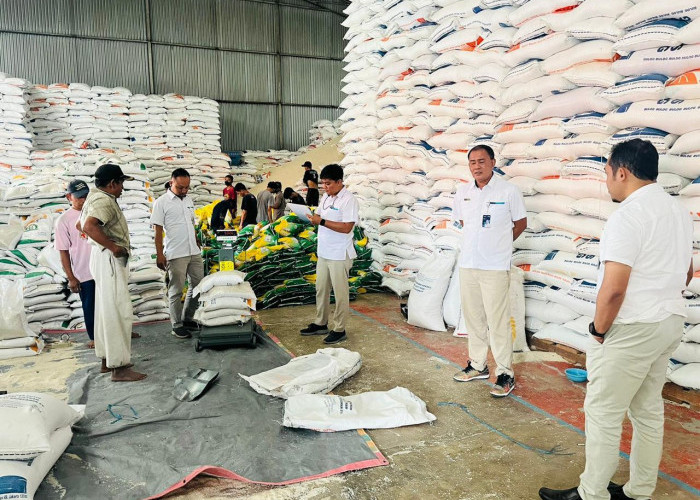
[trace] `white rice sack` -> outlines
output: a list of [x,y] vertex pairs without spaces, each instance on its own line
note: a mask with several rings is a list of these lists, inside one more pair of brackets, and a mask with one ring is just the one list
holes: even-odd
[[577,280],[570,288],[568,292],[573,296],[593,301],[596,301],[598,290],[596,281],[585,280]]
[[449,327],[456,328],[458,325],[461,312],[460,274],[459,266],[454,266],[448,288],[443,301],[442,308],[443,317],[445,324]]
[[582,198],[584,199],[574,200],[570,207],[577,213],[584,216],[603,220],[607,220],[618,207],[619,209],[619,204],[610,201],[593,198]]
[[676,100],[665,99],[657,101],[645,101],[630,103],[605,116],[606,121],[620,128],[639,127],[651,127],[675,134],[680,135],[695,131],[700,130],[700,100]]
[[28,336],[33,337],[35,333],[29,328],[27,316],[25,315],[23,288],[24,284],[23,280],[12,281],[0,278],[0,340],[4,340]]
[[678,137],[668,152],[674,155],[679,155],[683,154],[700,152],[700,129],[695,131],[689,132]]
[[584,334],[559,324],[549,324],[533,335],[534,338],[546,340],[571,347],[585,353],[591,346],[595,346],[597,342],[589,333]]
[[70,426],[66,426],[52,433],[48,442],[48,450],[40,454],[30,461],[22,460],[0,460],[0,483],[4,486],[0,492],[0,499],[5,500],[15,499],[32,500],[36,491],[45,477],[69,445],[72,438],[72,432]]
[[523,265],[519,267],[524,271],[525,279],[529,281],[533,281],[560,288],[567,290],[574,282],[574,279],[567,275],[566,274],[542,269],[535,266]]
[[596,256],[557,251],[552,251],[535,267],[538,269],[560,273],[577,278],[587,278],[595,280],[597,276],[599,261]]
[[[526,209],[529,213],[552,212],[573,215],[577,213],[572,207],[576,200],[568,196],[555,194],[536,194],[536,195],[525,197],[524,202]],[[528,224],[531,220],[530,215],[528,217]]]
[[533,158],[549,158],[553,157],[571,160],[581,157],[596,156],[606,156],[609,152],[609,147],[607,143],[608,136],[604,134],[591,133],[593,134],[585,134],[559,139],[550,139],[539,141],[528,149],[528,155]]
[[568,196],[575,199],[589,198],[593,198],[605,200],[610,200],[610,196],[606,188],[605,180],[596,177],[577,176],[568,178],[555,178],[543,179],[537,182],[535,188],[539,193],[548,194],[556,194]]
[[0,431],[0,459],[5,460],[29,460],[40,454],[50,450],[50,437],[58,429],[70,426],[82,418],[82,414],[78,412],[65,403],[50,395],[40,393],[24,392],[0,395],[0,421],[4,423]]
[[536,318],[546,323],[555,323],[559,325],[572,320],[580,316],[580,315],[569,308],[553,302],[539,300],[526,298],[526,312],[527,316]]
[[360,354],[343,348],[327,348],[318,350],[313,354],[293,358],[285,365],[250,376],[238,375],[247,381],[256,392],[285,399],[304,394],[325,394],[331,391],[345,380],[355,374],[360,368],[362,363]]
[[523,232],[514,242],[515,248],[519,249],[541,251],[549,252],[553,250],[560,250],[573,253],[578,253],[577,242],[582,239],[574,234],[561,231],[549,231],[542,233],[535,233]]
[[607,161],[607,159],[601,156],[595,156],[591,157],[581,157],[565,164],[562,168],[561,172],[562,176],[574,176],[581,175],[591,177],[598,177],[602,179],[606,178],[605,168]]
[[508,15],[508,21],[510,25],[518,26],[532,19],[554,13],[560,10],[566,10],[574,8],[580,3],[576,0],[551,0],[547,2],[527,2]]
[[624,76],[633,76],[654,73],[675,77],[700,67],[700,44],[684,45],[672,47],[667,46],[636,51],[613,62],[612,67],[613,71]]
[[567,27],[565,31],[572,36],[580,40],[604,40],[612,42],[618,41],[626,32],[625,30],[616,26],[614,17],[592,17],[587,19],[574,23]]
[[592,40],[580,43],[570,48],[555,54],[549,57],[542,62],[542,68],[546,73],[551,75],[564,72],[576,66],[593,62],[612,62],[615,55],[614,44],[607,40]]
[[245,281],[245,273],[233,270],[235,271],[220,271],[216,273],[205,276],[200,282],[198,286],[193,289],[193,295],[195,296],[207,292],[213,288],[220,286],[232,286],[239,285]]
[[507,180],[511,183],[518,187],[524,196],[528,196],[536,194],[537,192],[535,188],[536,184],[539,182],[538,179],[526,176],[516,176]]
[[541,61],[537,60],[529,60],[510,69],[501,82],[501,86],[504,88],[508,88],[520,84],[526,84],[529,82],[538,78],[546,76],[545,72],[541,69]]
[[677,195],[685,187],[690,183],[690,180],[673,173],[659,173],[657,180],[658,184],[670,195]]
[[667,81],[665,87],[665,97],[672,99],[700,99],[700,70],[696,71],[690,71]]
[[562,138],[566,135],[563,126],[563,121],[557,117],[534,122],[505,125],[499,128],[493,138],[493,140],[504,144],[518,142],[536,142],[543,139],[558,138]]
[[695,298],[685,299],[685,308],[687,316],[686,318],[686,322],[692,324],[700,324],[700,297],[693,297]]
[[649,74],[626,79],[619,82],[614,86],[600,92],[600,96],[619,106],[632,102],[644,100],[658,100],[663,98],[666,93],[666,82],[668,79],[665,75],[655,74]]
[[5,221],[0,221],[0,250],[14,250],[23,235],[24,227],[21,220],[17,217],[11,216]]
[[[676,199],[685,209],[690,215],[694,221],[700,221],[700,197],[691,197],[681,196]],[[700,286],[697,291],[693,290],[695,294],[700,294]]]
[[582,298],[570,293],[570,291],[559,289],[554,287],[550,287],[543,290],[548,300],[569,308],[577,313],[587,317],[595,317],[596,302],[594,298]]
[[575,85],[583,87],[584,86],[600,87],[607,88],[613,86],[624,77],[613,70],[613,63],[609,62],[593,62],[586,64],[580,65],[565,71],[561,75]]
[[505,123],[514,124],[518,124],[527,121],[532,115],[539,105],[539,100],[531,99],[521,101],[509,106],[502,112],[498,116],[494,121],[494,125],[498,126]]
[[253,301],[257,300],[251,286],[248,282],[243,282],[236,285],[218,286],[212,288],[208,291],[200,294],[199,300],[203,302],[209,302],[215,299],[226,297],[239,298]]
[[531,59],[544,59],[569,48],[580,42],[566,33],[552,33],[552,34],[516,45],[510,48],[503,57],[503,62],[508,66],[513,67],[521,64]]
[[696,197],[700,196],[700,176],[687,186],[680,190],[679,194],[683,196],[690,197]]
[[662,19],[632,30],[614,44],[615,51],[619,54],[624,55],[634,51],[673,45],[673,41],[681,29],[688,23],[678,19]]
[[408,323],[412,325],[435,331],[446,331],[443,319],[442,306],[450,281],[455,261],[455,252],[445,252],[437,251],[433,259],[421,268],[408,299]]
[[696,19],[690,23],[679,31],[675,37],[673,41],[672,45],[685,44],[693,44],[700,43],[700,19]]
[[[700,343],[700,325],[686,325],[682,339],[682,341],[687,342],[693,342]],[[692,278],[695,280],[698,278]]]
[[632,127],[634,128],[624,129],[617,132],[606,142],[611,150],[616,144],[638,138],[652,143],[659,154],[666,153],[673,144],[677,140],[678,136],[673,134],[669,134],[664,131],[648,127],[643,128],[639,127]]
[[513,266],[519,266],[527,264],[534,266],[543,260],[548,254],[548,252],[529,250],[514,250],[511,262]]
[[293,396],[286,401],[283,423],[284,427],[301,428],[329,432],[359,429],[393,428],[430,422],[437,420],[435,416],[428,412],[425,404],[422,400],[405,388],[397,387],[387,392],[370,392],[351,396],[307,395]]
[[632,30],[639,27],[656,21],[668,19],[686,19],[691,20],[700,17],[700,7],[696,0],[675,0],[672,2],[660,2],[657,0],[645,0],[640,1],[620,15],[616,22],[618,26],[626,30]]
[[671,358],[681,363],[687,364],[688,363],[700,363],[700,343],[688,342],[681,342],[678,347],[671,356]]
[[[511,177],[520,176],[527,176],[536,179],[541,179],[550,176],[559,176],[562,171],[563,162],[555,158],[547,159],[516,159],[509,165],[502,167],[501,170],[507,175]],[[527,148],[529,151],[529,144]]]
[[505,89],[500,97],[501,102],[505,105],[508,106],[527,99],[534,99],[540,101],[553,94],[567,91],[572,89],[576,86],[568,80],[559,75],[548,75],[536,79],[529,82],[519,83],[513,85]]
[[610,101],[601,96],[599,88],[594,87],[582,87],[545,98],[530,118],[533,121],[543,120],[547,118],[556,117],[566,118],[581,113],[591,112],[608,113],[615,107]]
[[565,31],[571,26],[575,24],[597,16],[603,16],[609,18],[617,18],[621,14],[635,4],[628,0],[586,0],[578,5],[576,8],[546,15],[545,19],[553,31]]
[[684,365],[668,374],[668,379],[672,382],[682,387],[693,389],[700,389],[700,363],[693,363]]

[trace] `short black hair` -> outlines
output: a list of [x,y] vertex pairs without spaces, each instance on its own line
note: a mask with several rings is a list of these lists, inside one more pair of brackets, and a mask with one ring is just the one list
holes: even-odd
[[290,198],[293,192],[294,192],[293,188],[289,187],[288,187],[284,189],[283,196],[285,198]]
[[620,167],[626,168],[635,177],[641,180],[657,181],[658,173],[658,165],[659,157],[658,152],[654,146],[650,141],[639,139],[634,139],[617,144],[613,147],[608,162],[614,175]]
[[276,186],[276,182],[274,181],[269,181],[267,185],[268,188],[270,188],[274,189]]
[[495,154],[493,150],[490,146],[483,144],[479,144],[470,149],[468,153],[468,158],[470,157],[471,153],[475,151],[482,150],[486,152],[489,155],[490,159],[495,160]]
[[323,168],[320,174],[320,179],[326,179],[330,180],[335,181],[343,180],[343,169],[340,165],[336,164],[329,164]]
[[183,168],[176,168],[172,173],[170,178],[185,177],[189,178],[190,176],[189,172],[185,169]]
[[235,185],[234,190],[236,192],[240,192],[244,190],[247,190],[246,186],[242,183],[241,184],[240,182]]
[[229,174],[225,176],[225,179],[229,179],[233,180],[233,176]]

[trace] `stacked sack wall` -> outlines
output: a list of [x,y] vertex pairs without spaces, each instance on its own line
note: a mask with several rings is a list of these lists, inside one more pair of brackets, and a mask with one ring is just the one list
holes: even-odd
[[[450,213],[457,184],[471,181],[466,151],[478,144],[490,145],[497,153],[497,173],[522,189],[528,214],[528,229],[516,242],[513,263],[525,272],[526,327],[537,336],[585,350],[593,341],[586,330],[595,308],[599,239],[606,219],[617,208],[606,191],[604,166],[613,145],[635,137],[652,141],[661,155],[659,183],[689,209],[696,227],[695,247],[700,249],[700,70],[700,1],[659,2],[655,0],[482,0],[386,1],[354,0],[347,10],[345,99],[342,103],[344,165],[348,187],[361,199],[361,222],[371,241],[376,270],[384,275],[384,284],[402,296],[409,292],[419,270],[438,250],[459,248],[459,234]],[[688,331],[674,358],[677,362],[669,377],[686,386],[700,386],[700,349],[695,328],[700,321],[700,286],[695,278],[688,291]]]

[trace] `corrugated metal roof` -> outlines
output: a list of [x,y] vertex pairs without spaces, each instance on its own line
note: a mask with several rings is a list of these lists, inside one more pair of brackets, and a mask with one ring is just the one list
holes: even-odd
[[283,102],[296,104],[325,105],[338,106],[342,100],[341,91],[341,80],[344,74],[342,70],[343,65],[342,61],[337,61],[318,59],[307,59],[292,57],[282,57],[282,80]]
[[222,150],[264,150],[277,148],[277,112],[276,105],[233,104],[223,102],[220,107],[222,135]]
[[277,9],[276,5],[240,0],[218,0],[217,8],[219,47],[229,49],[239,49],[272,52],[276,51],[278,34]]
[[283,53],[326,57],[343,58],[343,37],[346,29],[339,23],[343,20],[331,12],[309,10],[290,7],[281,7],[281,36]]
[[214,47],[218,45],[218,31],[216,27],[216,0],[151,0],[152,40],[162,42],[201,46]]
[[309,144],[309,130],[313,122],[321,119],[336,120],[340,115],[339,109],[310,107],[283,106],[283,124],[284,122],[283,148],[293,150]]
[[220,52],[212,50],[154,45],[153,50],[154,84],[155,92],[162,94],[172,92],[181,94],[207,97],[217,99],[221,99],[220,80]]
[[272,55],[225,52],[221,52],[222,65],[220,74],[221,81],[222,99],[235,101],[277,102],[277,57]]
[[144,43],[95,40],[76,40],[76,60],[78,71],[78,81],[92,85],[98,85],[110,87],[121,86],[140,93],[148,93],[148,60],[147,47]]

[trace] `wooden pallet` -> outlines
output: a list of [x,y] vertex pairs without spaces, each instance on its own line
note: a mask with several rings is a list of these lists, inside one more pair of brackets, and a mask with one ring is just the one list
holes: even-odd
[[[546,340],[532,338],[528,339],[531,350],[553,352],[558,354],[567,361],[577,366],[585,367],[585,353],[569,347]],[[679,386],[671,382],[667,382],[664,387],[662,395],[666,400],[681,404],[688,405],[692,410],[700,411],[700,390],[688,389]]]

